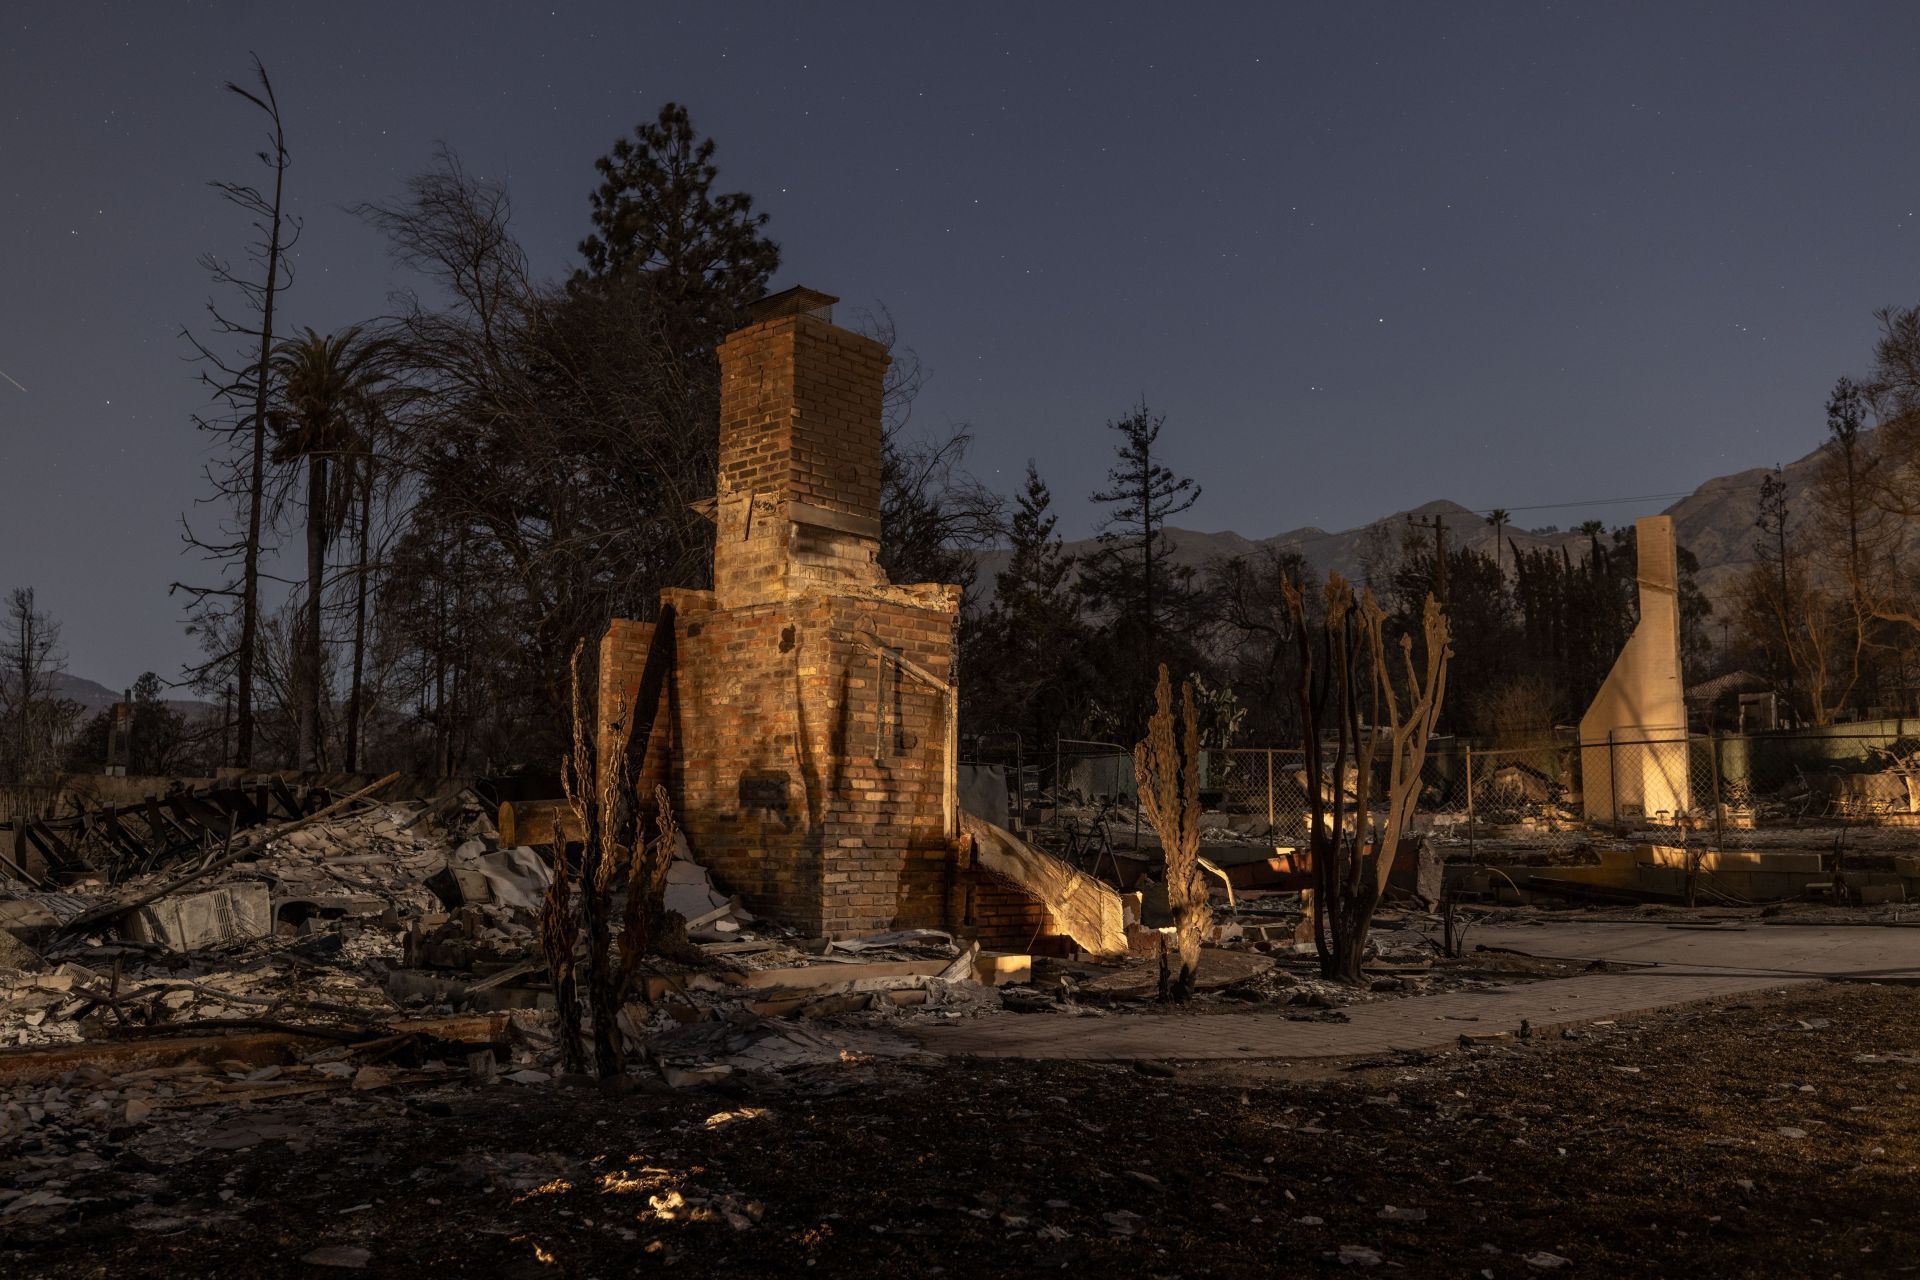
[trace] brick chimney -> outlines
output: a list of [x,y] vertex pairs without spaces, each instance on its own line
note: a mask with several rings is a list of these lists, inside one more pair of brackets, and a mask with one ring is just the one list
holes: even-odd
[[957,692],[953,684],[960,588],[946,583],[889,584],[879,566],[883,383],[890,359],[880,344],[832,325],[829,295],[795,288],[762,301],[717,351],[722,375],[717,494],[699,506],[715,523],[715,589],[663,589],[660,622],[615,622],[601,644],[601,688],[617,692],[602,719],[610,725],[643,695],[648,671],[671,671],[647,722],[647,782],[664,784],[691,851],[729,894],[739,894],[751,909],[817,936],[846,937],[899,928],[963,928],[985,945],[1027,947],[1049,923],[1048,908],[1030,893],[998,882],[958,856]]
[[831,324],[832,295],[795,287],[756,303],[748,326],[733,333],[717,350],[721,375],[718,484],[710,513],[715,523],[714,591],[720,608],[733,608],[782,600],[809,588],[830,590],[885,583],[878,562],[880,519],[883,382],[890,359],[882,344]]

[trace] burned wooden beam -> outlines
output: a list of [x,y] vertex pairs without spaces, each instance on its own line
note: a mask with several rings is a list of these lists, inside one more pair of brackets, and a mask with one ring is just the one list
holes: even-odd
[[125,856],[141,862],[158,852],[119,822],[118,806],[109,804],[98,816],[99,829],[103,831],[110,842]]
[[21,829],[26,840],[38,850],[50,869],[63,874],[81,873],[92,868],[60,838],[50,821],[21,818]]
[[550,846],[560,843],[579,842],[583,837],[583,831],[570,803],[564,799],[509,802],[501,803],[496,822],[502,847],[509,848],[520,846]]
[[145,798],[145,816],[157,839],[167,844],[191,843],[197,839],[195,834],[172,817],[161,805],[157,797],[150,795]]
[[252,826],[269,820],[269,814],[238,786],[214,788],[210,794],[212,799],[231,816],[238,815],[241,826]]
[[277,775],[269,778],[267,784],[273,799],[281,805],[286,818],[295,819],[303,816],[302,807],[284,780]]

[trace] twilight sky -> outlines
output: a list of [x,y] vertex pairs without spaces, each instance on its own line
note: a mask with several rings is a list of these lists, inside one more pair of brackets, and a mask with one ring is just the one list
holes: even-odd
[[[73,672],[122,687],[148,667],[169,676],[194,654],[167,583],[205,575],[179,548],[179,515],[202,490],[193,370],[179,335],[209,294],[197,255],[239,252],[246,228],[205,181],[255,177],[256,119],[219,88],[258,52],[274,77],[290,131],[292,206],[307,222],[285,320],[325,331],[378,312],[396,279],[379,240],[343,208],[393,193],[443,139],[477,172],[510,182],[519,232],[543,273],[563,273],[585,228],[593,158],[672,98],[718,141],[723,186],[754,193],[786,255],[780,278],[888,308],[931,375],[916,420],[973,425],[975,470],[1008,491],[1031,455],[1053,486],[1068,536],[1086,534],[1109,447],[1103,424],[1142,396],[1167,417],[1167,458],[1206,490],[1182,524],[1262,536],[1308,523],[1339,529],[1435,498],[1512,509],[1687,490],[1712,475],[1798,457],[1817,443],[1831,379],[1866,365],[1876,305],[1920,302],[1920,186],[1912,92],[1920,13],[1913,3],[1168,5],[374,4],[121,4],[10,0],[0,18],[0,520],[0,589],[30,583],[63,624]],[[1621,522],[1667,502],[1529,510],[1521,523]]]

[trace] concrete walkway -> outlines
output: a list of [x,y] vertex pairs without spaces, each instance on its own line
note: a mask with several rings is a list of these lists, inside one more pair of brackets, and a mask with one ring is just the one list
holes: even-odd
[[1651,923],[1617,923],[1551,922],[1538,925],[1483,926],[1469,931],[1467,947],[1499,947],[1538,956],[1571,959],[1602,959],[1614,962],[1653,965],[1673,971],[1920,980],[1920,927],[1775,925],[1757,921],[1732,926],[1680,927]]
[[1639,1015],[1695,1002],[1812,982],[1828,977],[1920,977],[1920,929],[1754,925],[1737,929],[1675,929],[1657,924],[1554,923],[1538,926],[1485,927],[1471,932],[1466,942],[1561,958],[1603,959],[1651,966],[1631,972],[1590,975],[1469,992],[1416,996],[1351,1006],[1347,1024],[1290,1020],[1275,1008],[1231,1014],[1146,1014],[1072,1018],[1047,1015],[1005,1015],[917,1027],[913,1033],[927,1049],[944,1054],[1085,1060],[1325,1059],[1454,1046],[1461,1035],[1518,1031],[1523,1019],[1536,1031]]
[[1657,971],[1576,977],[1469,992],[1404,997],[1348,1007],[1349,1023],[1294,1021],[1272,1008],[1233,1014],[1122,1014],[1102,1018],[1009,1014],[912,1029],[925,1048],[942,1054],[1085,1060],[1319,1059],[1455,1046],[1461,1035],[1519,1031],[1523,1018],[1538,1032],[1605,1019],[1617,1019],[1682,1004],[1813,981],[1754,975],[1664,974]]

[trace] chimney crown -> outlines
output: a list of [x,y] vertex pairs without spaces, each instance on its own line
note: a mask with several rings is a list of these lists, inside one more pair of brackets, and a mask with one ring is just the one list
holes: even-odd
[[755,323],[787,315],[810,315],[827,322],[832,323],[832,306],[839,301],[837,297],[802,286],[796,286],[765,296],[748,307],[749,323]]

